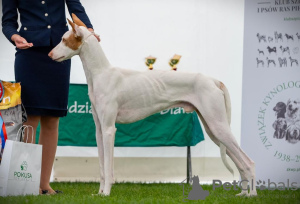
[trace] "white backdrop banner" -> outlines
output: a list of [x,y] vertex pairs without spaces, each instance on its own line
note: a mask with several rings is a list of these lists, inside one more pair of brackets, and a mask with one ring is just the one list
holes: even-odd
[[300,68],[299,64],[300,60],[300,0],[245,0],[245,7],[244,53],[243,76],[242,129],[241,145],[245,152],[253,159],[256,164],[257,184],[268,186],[273,181],[272,185],[279,185],[291,188],[291,185],[300,185]]

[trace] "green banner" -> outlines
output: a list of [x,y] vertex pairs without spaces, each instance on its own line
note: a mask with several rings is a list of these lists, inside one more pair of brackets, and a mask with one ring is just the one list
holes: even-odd
[[[152,146],[193,146],[205,139],[196,113],[185,113],[183,108],[174,108],[166,110],[134,123],[128,124],[116,124],[117,130],[115,140],[115,146],[149,147]],[[92,115],[91,103],[88,97],[88,90],[87,85],[71,84],[70,86],[68,108],[68,115],[60,119],[59,130],[59,137],[58,146],[96,146],[95,131],[95,127]]]

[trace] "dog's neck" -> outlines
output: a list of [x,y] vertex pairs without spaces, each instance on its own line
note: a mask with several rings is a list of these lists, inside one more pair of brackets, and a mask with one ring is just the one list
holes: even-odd
[[89,32],[85,34],[83,42],[79,56],[82,62],[84,70],[87,80],[88,84],[92,82],[92,76],[94,76],[100,73],[104,70],[110,68],[111,66],[96,38]]

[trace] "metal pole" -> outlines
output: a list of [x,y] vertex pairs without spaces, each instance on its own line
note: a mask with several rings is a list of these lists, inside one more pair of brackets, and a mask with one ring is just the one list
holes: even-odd
[[192,179],[191,181],[192,175],[192,168],[191,159],[191,155],[190,146],[187,146],[187,184],[191,183]]

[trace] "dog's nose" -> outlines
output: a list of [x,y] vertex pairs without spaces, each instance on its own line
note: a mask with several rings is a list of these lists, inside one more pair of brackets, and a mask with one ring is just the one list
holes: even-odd
[[53,51],[51,50],[48,55],[52,60],[53,55]]

